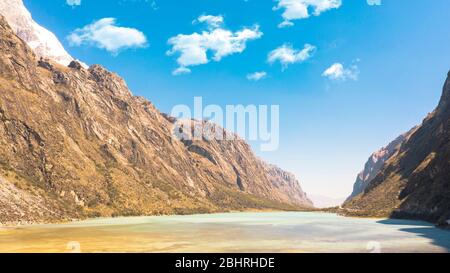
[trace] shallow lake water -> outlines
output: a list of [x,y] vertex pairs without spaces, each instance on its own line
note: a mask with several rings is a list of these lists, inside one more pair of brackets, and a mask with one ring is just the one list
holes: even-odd
[[0,252],[450,252],[450,232],[436,228],[431,224],[419,221],[348,218],[325,213],[283,212],[271,213],[238,213],[179,216],[132,217],[120,218],[104,218],[63,224],[30,226],[14,228],[0,228]]

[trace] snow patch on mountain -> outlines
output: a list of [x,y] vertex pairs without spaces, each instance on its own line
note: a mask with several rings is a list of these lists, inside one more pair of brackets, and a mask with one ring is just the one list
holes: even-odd
[[[0,0],[0,14],[4,16],[11,27],[19,37],[28,43],[28,44],[39,57],[47,58],[55,61],[65,66],[75,59],[69,55],[55,35],[34,21],[30,13],[25,6],[22,0]],[[87,66],[84,63],[83,66]]]

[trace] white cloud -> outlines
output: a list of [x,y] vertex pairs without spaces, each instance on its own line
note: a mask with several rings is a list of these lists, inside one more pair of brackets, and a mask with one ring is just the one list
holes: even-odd
[[284,21],[277,26],[280,28],[282,28],[294,26],[294,25],[295,24],[290,21]]
[[367,4],[371,6],[376,5],[378,6],[382,4],[382,1],[380,0],[367,0]]
[[81,0],[66,0],[67,5],[73,6],[77,6],[81,5]]
[[315,46],[309,44],[305,44],[303,50],[294,49],[290,44],[285,44],[270,52],[268,56],[268,62],[272,64],[277,61],[281,63],[284,70],[291,64],[303,62],[310,58],[316,50]]
[[257,72],[251,73],[247,75],[247,79],[251,81],[258,81],[263,79],[267,77],[267,73],[264,71],[260,71],[262,72]]
[[177,62],[179,66],[172,74],[179,75],[180,70],[185,73],[189,71],[188,67],[206,64],[211,60],[219,61],[224,57],[234,54],[243,52],[246,48],[247,41],[258,39],[264,34],[259,29],[258,24],[251,28],[244,28],[238,31],[233,32],[222,27],[223,19],[221,16],[208,16],[202,15],[195,21],[207,23],[209,29],[200,33],[193,33],[188,35],[180,34],[169,39],[167,43],[173,47],[167,53],[168,56],[178,54]]
[[332,80],[338,80],[342,81],[351,80],[357,80],[359,75],[359,70],[357,66],[353,64],[350,68],[346,68],[340,63],[335,63],[323,72],[322,76],[326,77]]
[[116,55],[120,50],[128,48],[134,48],[145,47],[147,44],[147,40],[144,34],[140,31],[134,28],[120,27],[116,25],[116,18],[103,18],[91,24],[79,29],[77,29],[70,34],[67,38],[72,46],[91,45],[104,49]]
[[188,68],[184,67],[180,67],[176,69],[171,73],[174,75],[178,75],[187,74],[191,73],[191,70]]
[[219,15],[219,16],[206,15],[202,15],[197,19],[193,21],[193,24],[198,23],[206,23],[210,29],[212,29],[217,28],[223,25],[224,21],[224,20],[223,16]]
[[279,24],[279,27],[285,27],[292,26],[294,20],[309,18],[311,15],[318,16],[323,12],[327,11],[331,9],[335,9],[339,8],[342,4],[342,0],[277,0],[278,4],[273,9],[275,10],[284,9],[282,16],[284,20],[283,22]]

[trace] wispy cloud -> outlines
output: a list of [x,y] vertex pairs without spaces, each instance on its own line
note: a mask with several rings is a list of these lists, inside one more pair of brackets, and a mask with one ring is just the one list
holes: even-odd
[[173,75],[180,75],[187,74],[191,73],[191,70],[189,68],[185,67],[179,67],[173,71],[172,74]]
[[156,1],[152,1],[150,5],[153,10],[158,10],[159,8],[159,7]]
[[279,27],[286,27],[294,25],[293,20],[297,20],[302,19],[309,18],[311,15],[318,16],[322,13],[331,9],[335,9],[339,8],[342,4],[342,0],[277,0],[278,4],[273,9],[275,10],[284,9],[282,16],[284,20],[283,22],[279,24]]
[[353,65],[348,68],[345,68],[343,64],[339,63],[335,63],[328,68],[323,72],[322,76],[329,78],[331,80],[343,81],[352,80],[356,81],[358,78],[359,74],[359,70],[357,66],[358,65]]
[[367,4],[372,6],[376,5],[378,6],[382,4],[382,1],[380,0],[367,0]]
[[311,57],[316,51],[316,47],[309,44],[305,44],[303,49],[299,50],[300,49],[295,49],[289,44],[285,44],[273,50],[269,53],[267,61],[271,64],[276,62],[280,62],[283,68],[283,70],[287,68],[290,64],[300,63],[305,61]]
[[80,6],[81,4],[81,0],[66,0],[67,5],[74,6]]
[[218,62],[224,57],[234,54],[243,52],[246,48],[247,41],[258,39],[264,34],[259,30],[258,24],[248,29],[247,27],[235,32],[226,29],[222,26],[224,21],[222,16],[202,15],[192,23],[206,23],[208,30],[200,33],[193,33],[188,35],[180,34],[169,39],[167,43],[173,47],[167,53],[168,56],[178,54],[177,62],[179,66],[173,73],[175,75],[190,73],[189,67],[210,63],[210,59]]
[[251,81],[258,81],[263,79],[267,77],[267,73],[264,71],[260,71],[262,72],[257,72],[251,73],[247,75],[247,79]]
[[199,18],[193,21],[193,24],[202,23],[206,23],[209,28],[212,29],[218,28],[222,26],[224,22],[224,19],[222,15],[217,16],[209,15],[200,15]]
[[118,54],[121,49],[145,47],[147,44],[147,40],[144,34],[140,31],[134,28],[122,27],[116,25],[116,18],[103,18],[88,25],[82,28],[77,29],[70,34],[67,38],[72,46],[91,45],[108,51],[114,54]]

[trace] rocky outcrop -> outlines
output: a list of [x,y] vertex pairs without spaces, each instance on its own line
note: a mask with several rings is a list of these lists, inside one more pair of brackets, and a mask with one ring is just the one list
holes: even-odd
[[397,153],[401,146],[409,137],[413,133],[416,128],[414,128],[406,133],[400,136],[385,147],[374,153],[370,156],[368,160],[365,164],[364,169],[358,175],[354,184],[353,191],[351,195],[347,199],[347,201],[351,199],[364,192],[364,191],[370,183],[376,176],[380,170],[389,159]]
[[355,215],[386,216],[401,218],[415,218],[434,222],[445,223],[450,217],[450,81],[450,72],[444,85],[442,97],[437,108],[425,118],[421,126],[419,126],[399,148],[397,153],[388,160],[375,177],[369,184],[363,193],[353,198],[344,205],[347,213]]
[[298,210],[311,205],[294,177],[268,167],[255,156],[247,143],[237,137],[234,141],[200,140],[189,142],[179,140],[173,133],[175,119],[161,113],[148,101],[143,98],[133,96],[123,80],[117,75],[98,65],[86,69],[74,62],[67,67],[47,59],[39,58],[22,39],[15,35],[4,18],[0,18],[0,223],[54,221],[100,216],[177,214],[256,209]]

